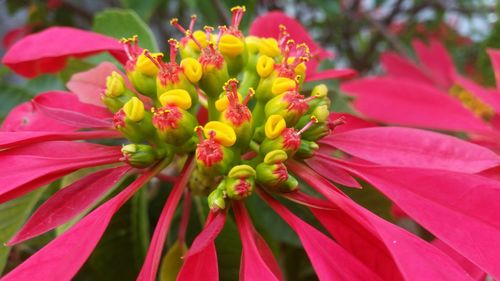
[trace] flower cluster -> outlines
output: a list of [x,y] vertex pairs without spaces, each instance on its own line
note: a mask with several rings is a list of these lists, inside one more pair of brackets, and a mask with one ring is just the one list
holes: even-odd
[[[245,9],[234,7],[231,27],[195,29],[195,16],[186,29],[175,18],[171,22],[184,36],[178,41],[171,38],[168,60],[162,53],[142,49],[136,36],[119,42],[111,38],[71,28],[52,28],[19,41],[5,55],[3,63],[25,77],[61,71],[68,57],[80,58],[106,50],[122,64],[124,72],[107,61],[88,71],[74,75],[67,86],[71,92],[53,91],[42,93],[11,111],[0,131],[1,203],[14,199],[82,168],[99,167],[98,171],[88,174],[55,193],[41,205],[7,245],[13,245],[45,233],[81,215],[80,220],[5,276],[1,280],[71,280],[93,251],[116,212],[142,187],[154,177],[173,184],[154,231],[138,280],[155,280],[166,240],[177,207],[183,197],[183,206],[174,248],[185,248],[191,196],[206,196],[209,207],[205,226],[192,242],[176,275],[178,280],[219,280],[215,240],[232,211],[242,242],[240,276],[242,280],[285,280],[284,276],[268,245],[251,223],[260,216],[250,217],[245,199],[253,194],[266,203],[296,232],[319,280],[477,280],[485,275],[500,276],[500,231],[497,215],[500,210],[500,182],[479,174],[499,167],[500,156],[481,146],[439,133],[400,127],[382,127],[348,114],[331,113],[327,86],[319,84],[303,92],[305,82],[354,74],[349,70],[317,70],[318,60],[330,54],[316,45],[299,23],[280,12],[273,12],[255,20],[246,38],[238,27]],[[369,183],[435,236],[434,245],[375,215],[349,198],[336,184],[363,192],[359,179]],[[306,207],[323,227],[321,231],[290,211],[280,200],[288,200]],[[134,182],[120,188],[113,197],[100,204],[121,179],[132,175]]]

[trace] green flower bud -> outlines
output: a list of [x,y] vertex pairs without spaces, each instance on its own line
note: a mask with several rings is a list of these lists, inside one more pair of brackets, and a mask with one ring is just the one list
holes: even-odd
[[240,200],[245,198],[251,195],[253,191],[255,184],[255,179],[256,173],[254,169],[250,166],[246,165],[239,165],[233,167],[230,171],[225,181],[225,189],[227,194],[230,199],[236,200]]
[[320,148],[319,147],[318,144],[313,141],[306,140],[302,139],[301,141],[301,145],[297,151],[295,155],[295,157],[303,159],[312,157],[313,156],[315,151]]
[[216,188],[216,189],[212,191],[209,195],[207,199],[209,208],[213,211],[221,210],[225,209],[226,205],[225,198],[224,190],[221,188]]
[[194,128],[197,124],[196,118],[190,113],[176,106],[167,105],[158,109],[152,109],[153,114],[152,123],[161,139],[167,143],[177,146],[181,146],[192,137]]
[[275,150],[266,154],[263,162],[256,166],[256,179],[257,183],[273,191],[282,192],[289,192],[294,190],[298,187],[298,183],[296,179],[290,175],[289,175],[286,167],[284,163],[288,157],[285,151],[279,150]]
[[121,151],[124,157],[124,161],[125,161],[130,165],[137,168],[145,168],[150,166],[158,160],[160,156],[154,148],[149,145],[141,144],[129,144],[122,147]]

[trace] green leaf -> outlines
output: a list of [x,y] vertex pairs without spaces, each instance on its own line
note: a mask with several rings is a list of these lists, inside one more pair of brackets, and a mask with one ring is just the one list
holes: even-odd
[[17,105],[21,103],[29,100],[33,97],[32,93],[28,90],[20,87],[9,85],[4,84],[0,84],[0,122],[8,115],[9,111]]
[[121,0],[122,5],[126,8],[136,11],[140,17],[141,16],[145,21],[148,21],[152,15],[155,10],[163,1],[164,0]]
[[60,77],[64,82],[65,83],[69,81],[72,76],[76,73],[82,72],[90,69],[96,66],[95,65],[95,64],[88,62],[87,61],[78,59],[70,58],[67,63],[65,68],[60,72]]
[[239,279],[239,269],[242,247],[238,232],[237,227],[234,221],[228,217],[228,218],[223,229],[215,241],[216,245],[218,260],[220,280],[223,281],[230,281]]
[[9,254],[11,247],[4,246],[3,243],[7,242],[18,230],[30,214],[45,188],[40,188],[19,198],[0,204],[0,276],[5,266],[7,258]]
[[113,37],[120,39],[124,37],[128,38],[138,34],[139,40],[139,45],[142,47],[154,52],[159,50],[157,42],[152,32],[149,28],[133,10],[113,9],[109,9],[97,14],[94,19],[93,28],[94,31]]
[[[137,201],[141,201],[133,198],[122,207],[112,218],[111,222],[99,243],[87,262],[74,280],[86,280],[85,277],[91,276],[90,280],[96,281],[119,280],[123,281],[130,280],[135,280],[139,272],[143,262],[143,250],[138,247],[138,241],[137,237],[141,231],[136,229],[133,220]],[[138,192],[133,197],[144,196],[145,192]]]
[[66,90],[64,85],[61,80],[57,76],[49,75],[43,75],[36,78],[27,81],[26,85],[25,83],[25,88],[32,93],[33,96],[42,92],[53,90]]
[[183,263],[182,257],[187,253],[188,249],[186,243],[180,243],[178,239],[170,248],[167,253],[164,257],[161,264],[160,271],[160,281],[175,281],[178,274]]

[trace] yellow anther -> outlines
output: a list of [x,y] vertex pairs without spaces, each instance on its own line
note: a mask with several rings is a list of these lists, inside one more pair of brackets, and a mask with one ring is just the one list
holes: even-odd
[[202,75],[202,67],[201,65],[196,59],[192,58],[186,58],[181,61],[181,66],[185,75],[191,83],[196,83],[201,79]]
[[311,96],[314,96],[320,98],[326,97],[328,93],[328,89],[326,85],[324,84],[320,84],[316,86],[315,86],[312,91]]
[[122,95],[125,91],[125,86],[123,77],[118,73],[114,71],[107,77],[106,82],[106,86],[105,95],[109,97],[117,97]]
[[[224,95],[215,102],[215,106],[218,111],[221,112],[225,110],[229,107],[229,100],[227,96],[228,95]],[[242,97],[238,92],[238,99],[241,104],[242,100]]]
[[246,7],[244,6],[235,6],[231,8],[230,11],[233,12],[242,10],[240,11],[244,12],[246,11]]
[[233,35],[229,34],[224,34],[220,39],[219,45],[218,46],[219,50],[223,55],[231,57],[235,57],[243,53],[244,49],[244,45],[242,40]]
[[251,166],[247,165],[236,165],[238,166],[234,166],[230,171],[229,170],[228,177],[233,178],[243,178],[254,177],[256,176],[256,172]]
[[131,36],[133,37],[126,38],[124,37],[119,40],[120,43],[124,43],[135,42],[138,40],[138,36],[136,35]]
[[[138,57],[136,65],[136,69],[142,73],[143,74],[149,76],[156,76],[158,72],[158,68],[155,63],[154,63],[147,57],[143,54],[148,50],[144,50],[142,54]],[[160,56],[164,56],[163,55],[162,53],[150,53],[151,57],[155,59]]]
[[274,60],[270,57],[265,55],[261,55],[258,60],[256,65],[256,69],[258,74],[261,78],[265,78],[269,76],[274,70],[275,68],[275,64]]
[[132,97],[129,101],[124,104],[123,109],[126,116],[126,117],[132,121],[137,122],[141,121],[144,117],[145,113],[145,110],[144,105],[141,100],[136,97]]
[[170,20],[170,24],[173,25],[177,24],[179,22],[178,18],[173,18]]
[[272,86],[271,91],[274,95],[279,95],[287,91],[289,91],[295,89],[297,83],[296,81],[289,78],[283,77],[279,77],[273,82]]
[[189,94],[186,90],[180,89],[175,89],[167,91],[166,92],[160,95],[159,100],[160,102],[163,106],[168,105],[174,105],[185,110],[189,109],[192,105],[192,102]]
[[264,163],[268,164],[272,164],[286,161],[288,157],[287,153],[285,151],[281,150],[274,150],[270,152],[266,154],[266,155],[264,158]]
[[261,40],[259,48],[260,53],[266,55],[270,57],[276,57],[282,54],[281,53],[277,40],[273,38],[265,38]]
[[286,122],[284,118],[280,115],[273,115],[269,116],[265,124],[265,134],[268,139],[274,139],[281,135],[281,134],[286,128]]
[[258,52],[259,52],[259,48],[261,40],[260,38],[253,36],[246,36],[245,39],[245,44],[247,48],[250,53],[255,54]]
[[465,107],[471,111],[477,116],[485,120],[490,120],[495,114],[494,109],[489,105],[485,103],[477,97],[472,93],[467,90],[460,85],[454,85],[449,91],[450,94],[458,99],[462,104]]
[[236,135],[234,129],[228,125],[218,121],[210,121],[205,125],[204,130],[204,134],[206,138],[210,138],[210,133],[211,131],[215,132],[215,136],[214,139],[224,146],[229,147],[233,145],[236,141]]

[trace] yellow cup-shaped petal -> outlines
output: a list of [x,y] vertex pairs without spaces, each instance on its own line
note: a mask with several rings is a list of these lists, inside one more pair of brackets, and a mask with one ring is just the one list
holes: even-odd
[[125,86],[123,77],[118,73],[114,71],[107,77],[106,82],[106,86],[105,95],[109,97],[117,97],[122,95],[125,91]]
[[270,57],[265,55],[261,55],[258,60],[256,65],[256,69],[258,74],[261,78],[265,78],[269,76],[274,70],[275,68],[275,64],[274,60]]
[[202,67],[201,65],[196,59],[192,58],[186,58],[181,61],[181,66],[185,75],[188,79],[189,81],[193,83],[197,83],[201,78],[203,73],[202,72]]
[[238,165],[236,166],[235,166],[229,171],[228,176],[232,178],[242,178],[255,177],[256,173],[254,169],[251,166],[247,165]]
[[[158,71],[158,67],[147,57],[143,54],[148,50],[144,50],[142,54],[138,57],[136,65],[136,69],[142,73],[148,76],[153,76],[157,75]],[[158,56],[162,56],[164,54],[160,53],[150,53],[151,56],[156,59]]]
[[286,152],[282,150],[273,150],[265,155],[264,159],[264,163],[269,164],[273,164],[283,162],[287,160],[288,156]]
[[219,51],[224,55],[230,57],[235,57],[243,53],[244,49],[244,45],[242,40],[233,35],[227,34],[226,34],[221,37],[218,47],[219,45]]
[[127,118],[135,122],[139,122],[143,119],[145,114],[145,110],[144,105],[141,100],[136,97],[132,97],[129,101],[124,104],[123,109]]
[[282,116],[280,115],[273,115],[269,116],[265,124],[265,134],[268,139],[274,139],[281,135],[281,134],[286,127],[286,122]]
[[[225,110],[229,107],[229,101],[227,97],[227,95],[224,95],[215,102],[215,106],[218,111],[221,112]],[[243,99],[242,98],[241,94],[238,93],[238,99],[240,103],[241,103]]]
[[270,57],[276,57],[280,55],[281,55],[281,51],[275,38],[265,38],[261,40],[259,48],[260,53]]
[[159,98],[160,102],[163,106],[168,105],[174,105],[185,110],[189,109],[192,105],[192,102],[189,94],[186,90],[180,89],[174,89],[164,92]]
[[210,134],[210,130],[215,132],[215,140],[217,141],[224,146],[229,147],[233,145],[236,141],[236,135],[234,129],[228,125],[218,121],[211,121],[206,124],[204,128],[204,133],[206,138],[209,138]]
[[273,82],[272,86],[271,91],[274,95],[279,95],[287,91],[293,90],[296,86],[296,81],[292,79],[284,77],[279,77]]
[[259,52],[260,43],[261,39],[255,36],[246,36],[245,39],[245,43],[249,52],[253,54]]
[[[194,38],[203,46],[201,47],[206,47],[207,45],[206,34],[205,32],[200,30],[196,30],[193,34]],[[189,47],[199,51],[200,50],[198,46],[192,41],[194,40],[189,40],[188,45],[189,43]],[[212,34],[210,37],[211,37],[212,40]]]

